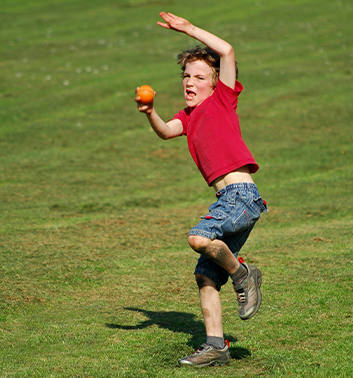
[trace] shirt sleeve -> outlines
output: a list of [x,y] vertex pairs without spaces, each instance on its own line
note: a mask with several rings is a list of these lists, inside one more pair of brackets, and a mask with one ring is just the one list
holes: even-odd
[[226,85],[220,80],[218,80],[217,85],[215,90],[215,94],[219,100],[222,104],[227,107],[230,106],[234,109],[234,112],[237,108],[238,98],[239,94],[243,91],[243,85],[238,81],[236,81],[234,89]]
[[187,135],[187,128],[189,119],[189,115],[187,113],[187,108],[184,109],[175,114],[171,120],[175,119],[179,119],[182,123],[183,127],[183,131],[182,135]]

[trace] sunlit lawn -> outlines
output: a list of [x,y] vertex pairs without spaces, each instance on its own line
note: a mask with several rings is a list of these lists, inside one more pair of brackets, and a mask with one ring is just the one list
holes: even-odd
[[[352,5],[347,1],[255,1],[248,4],[238,1],[178,1],[169,5],[145,0],[125,1],[3,0],[1,8],[0,47],[0,307],[0,377],[199,377],[237,376],[242,377],[349,377],[353,375],[352,274],[352,125]],[[197,257],[188,246],[186,235],[214,199],[214,191],[207,186],[190,158],[185,137],[163,142],[150,129],[144,115],[137,113],[133,95],[137,85],[149,84],[157,91],[156,108],[166,121],[184,106],[176,54],[194,42],[185,36],[170,32],[156,26],[159,11],[172,11],[221,36],[234,45],[244,88],[238,107],[243,136],[261,167],[254,179],[271,209],[257,225],[242,253],[245,260],[259,266],[263,273],[263,304],[257,317],[245,323],[237,319],[234,292],[229,284],[222,291],[225,335],[231,342],[231,366],[197,370],[177,368],[177,360],[197,348],[206,338],[193,273]]]

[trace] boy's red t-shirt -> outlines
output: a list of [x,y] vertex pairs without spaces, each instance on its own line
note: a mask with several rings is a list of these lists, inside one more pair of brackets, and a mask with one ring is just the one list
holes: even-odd
[[238,115],[236,112],[239,94],[242,92],[243,88],[242,84],[236,80],[235,88],[233,89],[225,85],[222,81],[218,80],[217,85],[212,95],[202,102],[199,106],[192,108],[188,107],[176,114],[173,118],[181,120],[183,127],[183,135],[187,135],[189,150],[198,168],[209,186],[214,180],[243,166],[248,165],[251,173],[255,173],[259,167],[242,138]]

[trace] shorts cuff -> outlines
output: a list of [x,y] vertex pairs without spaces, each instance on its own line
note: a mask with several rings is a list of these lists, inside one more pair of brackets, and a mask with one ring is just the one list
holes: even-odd
[[192,228],[189,233],[188,236],[194,235],[199,236],[205,237],[212,240],[216,239],[215,235],[210,232],[203,230]]
[[220,291],[221,289],[222,284],[220,282],[216,277],[211,274],[210,273],[209,271],[198,267],[196,267],[194,274],[199,274],[204,276],[208,278],[213,281],[216,285],[217,290]]

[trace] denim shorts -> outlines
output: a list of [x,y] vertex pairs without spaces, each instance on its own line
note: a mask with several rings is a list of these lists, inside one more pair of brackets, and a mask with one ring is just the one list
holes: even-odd
[[[255,184],[251,183],[239,183],[228,185],[216,193],[217,201],[210,206],[208,215],[202,217],[198,225],[194,227],[190,230],[189,235],[196,235],[205,237],[213,240],[219,239],[226,243],[226,244],[236,257],[241,249],[262,212],[268,211],[267,205],[262,199]],[[214,282],[219,290],[228,280],[229,275],[226,270],[205,256],[201,255],[196,266],[195,273],[206,276]]]

